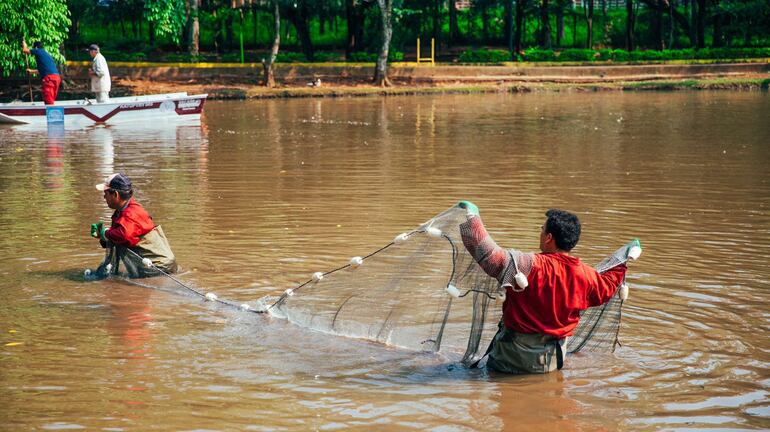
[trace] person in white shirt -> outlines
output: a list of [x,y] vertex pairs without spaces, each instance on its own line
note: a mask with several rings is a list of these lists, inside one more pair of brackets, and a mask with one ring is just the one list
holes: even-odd
[[89,46],[88,51],[93,60],[89,73],[91,80],[91,89],[96,95],[97,102],[102,103],[109,102],[109,93],[111,89],[111,78],[106,60],[100,52],[99,45],[93,44]]

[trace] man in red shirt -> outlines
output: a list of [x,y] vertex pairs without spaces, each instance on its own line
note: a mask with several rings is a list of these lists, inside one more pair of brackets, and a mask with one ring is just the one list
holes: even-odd
[[581,311],[605,303],[615,294],[625,275],[626,265],[621,264],[601,274],[570,254],[580,238],[581,227],[577,216],[566,211],[553,209],[546,211],[546,220],[540,232],[540,253],[535,254],[503,249],[496,244],[485,229],[475,205],[467,201],[462,201],[457,205],[468,212],[468,220],[460,226],[461,237],[466,248],[487,274],[496,279],[506,291],[501,326],[491,345],[487,364],[490,368],[507,373],[546,373],[561,369],[567,337],[571,336],[579,321]]
[[95,185],[97,190],[103,191],[105,201],[109,208],[116,210],[112,216],[111,228],[106,228],[101,221],[91,225],[91,236],[99,238],[103,247],[110,248],[115,248],[117,252],[111,272],[116,273],[118,269],[117,262],[122,260],[130,277],[145,277],[159,274],[157,270],[169,273],[175,272],[177,268],[175,258],[160,225],[156,226],[151,217],[146,211],[133,197],[133,190],[131,181],[127,176],[117,173],[107,178],[104,183]]

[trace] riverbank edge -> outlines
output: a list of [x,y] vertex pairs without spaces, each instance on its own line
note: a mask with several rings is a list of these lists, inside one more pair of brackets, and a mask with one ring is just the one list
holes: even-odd
[[334,85],[315,87],[287,87],[267,88],[255,85],[213,85],[186,83],[169,83],[141,80],[120,80],[119,86],[125,88],[127,94],[134,95],[185,91],[190,94],[208,93],[210,99],[219,100],[273,99],[284,98],[323,98],[421,95],[444,94],[522,93],[539,92],[591,92],[614,91],[682,91],[705,90],[762,91],[770,90],[770,76],[750,78],[727,78],[616,82],[600,83],[541,83],[465,84],[446,84],[434,86],[416,85],[397,85],[386,87],[367,85],[348,86],[342,85]]
[[[277,88],[261,87],[262,70],[255,65],[208,64],[201,67],[174,65],[157,66],[140,63],[125,64],[117,62],[110,65],[113,79],[111,97],[183,92],[194,94],[208,93],[210,99],[255,99],[386,96],[483,93],[634,91],[649,90],[666,91],[701,90],[767,91],[770,84],[770,58],[752,62],[699,64],[659,64],[623,65],[600,63],[568,66],[562,65],[461,66],[457,65],[417,66],[404,63],[390,69],[391,87],[371,86],[372,66],[363,64],[352,65],[320,64],[277,64],[276,74]],[[68,62],[59,96],[59,100],[91,98],[88,62]],[[28,100],[28,80],[19,78],[3,80],[0,86],[0,100]],[[33,92],[39,95],[39,80],[33,84]]]

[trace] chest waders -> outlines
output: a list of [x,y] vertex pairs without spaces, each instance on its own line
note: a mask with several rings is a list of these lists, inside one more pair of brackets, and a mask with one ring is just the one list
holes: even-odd
[[160,224],[151,231],[141,237],[139,242],[136,246],[130,247],[108,243],[105,259],[97,269],[95,275],[98,279],[118,274],[121,261],[129,278],[151,277],[161,275],[158,271],[141,263],[143,258],[149,259],[155,267],[167,273],[174,273],[178,270],[176,260]]

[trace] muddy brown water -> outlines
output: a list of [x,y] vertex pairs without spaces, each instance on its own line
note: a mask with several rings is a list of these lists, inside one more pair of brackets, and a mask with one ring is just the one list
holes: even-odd
[[[208,102],[201,126],[143,125],[67,130],[63,135],[6,127],[0,129],[0,429],[7,430],[567,430],[725,430],[770,428],[770,100],[766,93],[690,92],[684,93],[482,95],[390,98]],[[338,267],[354,255],[365,255],[463,198],[476,202],[488,227],[500,245],[535,251],[544,211],[550,207],[570,208],[582,217],[584,235],[574,253],[593,264],[634,236],[642,239],[645,254],[629,268],[631,290],[620,334],[621,347],[613,354],[572,355],[565,370],[548,376],[502,376],[458,366],[454,356],[414,352],[362,341],[312,333],[281,321],[222,309],[178,293],[141,288],[118,281],[82,282],[82,270],[96,265],[103,255],[88,233],[88,224],[111,214],[93,185],[115,170],[131,175],[139,198],[165,230],[189,281],[229,299],[248,302],[299,284],[313,272]]]

